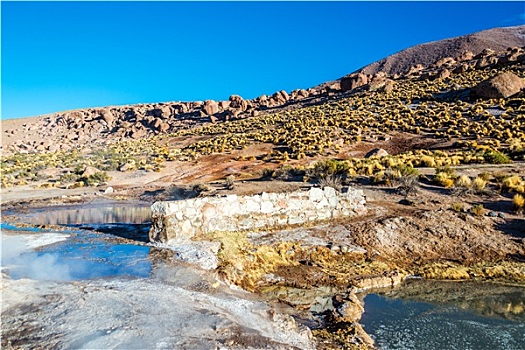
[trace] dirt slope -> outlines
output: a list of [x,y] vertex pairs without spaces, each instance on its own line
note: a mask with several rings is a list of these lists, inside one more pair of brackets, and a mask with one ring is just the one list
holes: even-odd
[[497,28],[482,31],[471,34],[418,45],[408,48],[364,67],[356,71],[366,74],[374,74],[380,71],[392,75],[405,73],[413,66],[420,64],[424,66],[428,66],[445,57],[456,57],[467,51],[471,51],[475,55],[488,48],[497,51],[502,51],[510,47],[525,46],[525,25],[520,26]]

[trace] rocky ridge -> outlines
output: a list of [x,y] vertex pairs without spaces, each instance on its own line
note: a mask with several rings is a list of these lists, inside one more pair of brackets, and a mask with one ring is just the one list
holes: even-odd
[[[168,134],[206,123],[218,123],[236,119],[248,118],[270,113],[275,113],[281,110],[316,104],[327,100],[365,91],[378,91],[391,92],[398,80],[444,80],[456,74],[461,74],[474,70],[490,69],[512,65],[525,63],[525,46],[515,46],[499,52],[486,48],[478,53],[456,50],[449,56],[441,57],[429,65],[417,64],[412,66],[403,74],[389,74],[382,70],[375,73],[365,74],[368,70],[364,69],[346,76],[337,81],[321,85],[307,90],[303,89],[294,90],[290,93],[279,91],[270,96],[262,95],[252,100],[244,99],[238,95],[231,95],[228,101],[217,101],[211,100],[191,102],[172,102],[93,108],[62,112],[23,120],[3,121],[2,140],[3,154],[65,151],[99,143],[103,144],[118,141],[142,139],[157,135]],[[507,91],[501,96],[505,98],[516,94],[523,89],[523,82],[518,78],[507,77]],[[473,90],[479,97],[492,98],[494,93],[483,94],[488,89],[481,87]],[[463,91],[469,97],[470,91]]]

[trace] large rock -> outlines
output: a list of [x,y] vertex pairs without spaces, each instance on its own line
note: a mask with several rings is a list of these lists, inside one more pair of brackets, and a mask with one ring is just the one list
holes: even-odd
[[216,113],[218,113],[219,109],[218,103],[213,100],[208,100],[204,102],[203,109],[206,115],[210,116]]
[[108,109],[105,109],[101,111],[101,117],[108,125],[112,125],[112,124],[115,119],[115,118],[112,112]]
[[365,158],[378,157],[383,157],[389,155],[387,151],[381,148],[377,148],[368,152],[365,156]]
[[274,105],[281,105],[287,102],[290,98],[287,92],[283,90],[282,90],[273,94],[270,98],[274,100]]
[[166,105],[162,107],[161,106],[161,111],[160,116],[163,118],[169,118],[172,114],[172,112],[170,106]]
[[368,77],[364,74],[360,73],[356,73],[341,79],[340,86],[342,91],[349,91],[362,86],[366,85],[369,81]]
[[91,166],[87,166],[82,174],[82,177],[88,177],[100,172],[100,170],[96,168]]
[[487,99],[494,98],[506,98],[516,94],[525,88],[525,80],[510,72],[505,72],[499,74],[494,77],[484,81],[474,87],[473,91],[478,97]]
[[231,95],[229,98],[230,104],[230,108],[237,109],[241,111],[245,111],[246,110],[248,105],[247,103],[241,96],[237,95]]

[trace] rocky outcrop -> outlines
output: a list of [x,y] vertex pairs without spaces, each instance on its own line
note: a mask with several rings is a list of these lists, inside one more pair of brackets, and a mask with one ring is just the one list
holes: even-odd
[[185,244],[191,241],[194,237],[201,236],[214,232],[248,230],[297,225],[336,218],[359,215],[366,211],[365,200],[362,190],[349,189],[346,193],[338,193],[332,188],[326,186],[324,190],[319,188],[312,188],[308,191],[299,191],[288,193],[265,193],[253,196],[245,196],[229,195],[225,197],[213,197],[197,198],[179,201],[157,202],[152,205],[152,227],[150,231],[150,240],[173,244]]
[[208,100],[204,102],[204,104],[203,109],[206,115],[212,115],[218,112],[219,111],[219,107],[218,103],[212,100]]
[[369,79],[366,75],[361,73],[356,73],[358,74],[353,74],[348,76],[341,79],[340,86],[342,91],[349,91],[365,85],[368,84]]
[[487,99],[494,98],[507,98],[511,96],[516,94],[525,88],[525,80],[510,72],[503,72],[489,79],[482,82],[475,87],[474,87],[473,91],[478,97]]

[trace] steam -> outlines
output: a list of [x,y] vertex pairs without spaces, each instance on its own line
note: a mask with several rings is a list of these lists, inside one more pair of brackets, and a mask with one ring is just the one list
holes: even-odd
[[42,246],[65,240],[69,235],[50,233],[45,234],[31,235],[8,235],[2,234],[2,250],[1,263],[2,271],[7,270],[8,274],[14,279],[26,278],[38,280],[55,280],[62,281],[71,279],[71,272],[69,266],[59,261],[57,254],[48,253],[42,254],[35,251],[32,249]]

